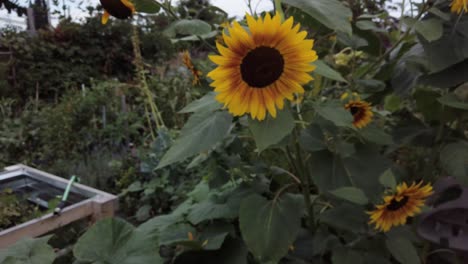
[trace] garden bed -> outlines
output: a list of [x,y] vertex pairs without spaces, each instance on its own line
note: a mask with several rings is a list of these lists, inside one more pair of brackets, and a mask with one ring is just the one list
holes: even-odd
[[55,229],[81,219],[89,218],[93,221],[101,219],[106,217],[113,216],[118,204],[116,196],[79,184],[74,184],[71,189],[69,196],[61,213],[54,215],[53,211],[58,203],[60,195],[62,195],[68,183],[68,180],[22,165],[17,165],[5,168],[5,172],[0,173],[0,194],[1,210],[3,211],[0,223],[0,248],[8,246],[14,243],[18,240],[24,237],[36,237],[47,233]]

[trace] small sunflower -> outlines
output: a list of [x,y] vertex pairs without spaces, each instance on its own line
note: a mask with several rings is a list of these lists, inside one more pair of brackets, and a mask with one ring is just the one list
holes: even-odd
[[422,181],[417,184],[413,182],[413,184],[409,186],[405,183],[400,184],[396,187],[396,191],[394,194],[383,196],[384,203],[380,205],[376,205],[376,209],[368,213],[370,216],[369,224],[375,224],[375,229],[385,232],[389,231],[392,226],[404,225],[408,217],[412,217],[421,211],[421,207],[424,205],[426,198],[432,194],[433,192],[432,186],[429,184],[422,186]]
[[184,51],[182,55],[184,64],[191,72],[194,78],[192,82],[192,85],[196,85],[200,83],[200,78],[202,74],[202,72],[196,69],[192,62],[190,55],[190,54],[187,50],[185,51]]
[[214,81],[210,84],[218,94],[216,98],[219,102],[223,103],[233,115],[238,116],[249,113],[253,119],[264,120],[267,112],[274,118],[277,114],[277,109],[284,109],[284,99],[294,100],[294,93],[303,94],[304,90],[302,86],[313,79],[309,74],[316,67],[310,64],[318,58],[313,48],[314,41],[306,38],[307,32],[299,30],[300,24],[293,26],[293,20],[292,16],[282,23],[279,13],[272,17],[268,14],[263,18],[256,19],[246,14],[247,19],[248,31],[238,23],[234,21],[228,29],[223,31],[223,39],[227,46],[217,43],[217,49],[221,55],[213,55],[209,58],[219,66],[207,75]]
[[345,109],[349,110],[350,112],[353,116],[353,125],[357,128],[362,128],[368,125],[371,121],[373,114],[370,103],[363,101],[359,99],[352,99],[345,105]]
[[119,19],[125,19],[129,18],[134,14],[136,10],[135,7],[130,0],[100,0],[101,5],[104,9],[104,13],[101,20],[102,24],[106,24],[108,20],[110,15],[111,15]]
[[466,13],[468,13],[468,0],[453,0],[450,6],[451,6],[451,12],[459,14],[463,12]]

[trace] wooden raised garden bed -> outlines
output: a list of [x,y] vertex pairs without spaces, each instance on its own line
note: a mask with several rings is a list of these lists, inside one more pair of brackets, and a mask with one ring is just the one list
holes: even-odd
[[21,202],[42,210],[45,214],[28,221],[0,231],[0,248],[5,248],[24,237],[37,237],[48,233],[56,229],[76,221],[88,218],[93,221],[113,216],[118,206],[118,197],[93,188],[80,184],[76,183],[72,185],[66,204],[60,214],[54,214],[51,210],[57,200],[57,196],[62,195],[68,184],[68,180],[33,168],[21,164],[8,167],[2,172],[0,172],[0,192],[8,192],[23,198]]

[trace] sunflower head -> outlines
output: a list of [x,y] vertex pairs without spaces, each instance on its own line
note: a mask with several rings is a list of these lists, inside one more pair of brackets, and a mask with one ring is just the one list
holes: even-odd
[[421,207],[424,205],[426,198],[432,194],[433,192],[432,186],[429,184],[422,186],[422,181],[417,184],[413,182],[409,187],[406,183],[399,184],[396,188],[396,191],[392,194],[383,197],[384,203],[376,206],[375,210],[368,212],[370,216],[369,224],[375,224],[375,229],[385,232],[389,231],[391,227],[395,226],[404,225],[406,222],[408,217],[412,217],[421,212]]
[[202,74],[202,72],[196,69],[192,62],[190,55],[190,54],[186,49],[182,54],[183,63],[192,74],[193,75],[193,79],[192,84],[195,85],[199,84],[200,82],[200,78]]
[[362,128],[368,125],[371,121],[373,114],[370,103],[363,101],[358,98],[354,99],[352,99],[345,105],[345,109],[346,109],[352,114],[353,118],[353,125],[357,128]]
[[268,14],[263,18],[256,19],[247,14],[247,30],[235,21],[223,33],[223,40],[226,46],[217,42],[217,48],[220,54],[209,57],[218,66],[207,75],[214,81],[210,84],[218,94],[215,99],[224,104],[232,115],[238,116],[248,113],[253,119],[264,120],[267,113],[276,118],[277,109],[284,109],[284,99],[294,100],[293,93],[304,94],[303,85],[309,82],[313,78],[308,74],[316,68],[310,64],[318,58],[313,48],[314,41],[306,38],[307,32],[299,30],[300,24],[294,26],[292,17],[282,22],[279,13],[272,17]]
[[459,14],[463,13],[461,12],[468,13],[468,0],[453,0],[450,6],[451,6],[451,12]]
[[104,9],[104,13],[101,20],[102,24],[106,24],[108,20],[110,15],[119,19],[125,19],[129,18],[134,14],[136,10],[135,7],[130,0],[100,0],[101,5]]

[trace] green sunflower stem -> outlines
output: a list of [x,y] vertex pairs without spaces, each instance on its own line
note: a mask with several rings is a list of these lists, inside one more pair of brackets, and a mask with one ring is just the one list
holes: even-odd
[[301,180],[301,187],[308,217],[307,222],[308,227],[311,232],[314,232],[315,228],[315,224],[314,213],[310,196],[310,179],[306,164],[304,164],[304,160],[302,156],[302,151],[300,148],[298,141],[297,142],[298,137],[296,136],[295,144],[296,156],[297,163],[300,170]]
[[306,223],[307,227],[311,232],[315,232],[315,220],[313,208],[311,199],[310,194],[311,184],[310,180],[310,176],[308,172],[308,168],[305,163],[305,159],[303,159],[302,151],[298,142],[299,134],[297,128],[293,134],[293,149],[286,147],[286,152],[289,162],[296,172],[296,175],[299,176],[300,181],[300,185],[307,213],[307,219]]
[[281,4],[282,0],[274,0],[274,5],[276,14],[277,13],[279,13],[281,20],[282,21],[286,20],[285,19],[285,16],[283,11],[282,6]]
[[[140,42],[138,30],[137,26],[133,24],[132,46],[133,44],[134,59],[133,63],[134,63],[136,70],[136,78],[139,82],[142,89],[143,94],[146,98],[148,105],[156,125],[156,129],[159,130],[160,128],[165,127],[165,125],[160,112],[157,106],[155,101],[153,100],[154,96],[148,85],[145,72],[143,59],[141,53],[140,46]],[[154,132],[151,123],[151,119],[148,112],[147,106],[145,104],[145,112],[147,116],[152,137],[154,138]]]

